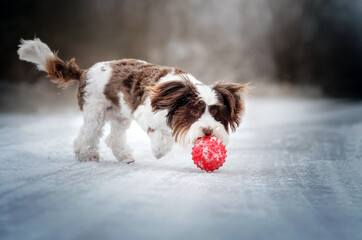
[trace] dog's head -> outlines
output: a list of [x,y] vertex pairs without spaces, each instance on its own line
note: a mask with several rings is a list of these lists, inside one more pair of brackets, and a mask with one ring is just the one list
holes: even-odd
[[246,85],[220,82],[211,87],[201,84],[195,84],[188,80],[182,81],[176,80],[162,83],[150,88],[150,94],[152,110],[156,112],[160,110],[167,110],[166,120],[168,125],[172,130],[175,141],[185,146],[196,141],[199,138],[206,136],[214,136],[220,139],[226,144],[228,140],[228,135],[230,131],[235,131],[236,127],[239,126],[244,107],[243,94],[246,89]]

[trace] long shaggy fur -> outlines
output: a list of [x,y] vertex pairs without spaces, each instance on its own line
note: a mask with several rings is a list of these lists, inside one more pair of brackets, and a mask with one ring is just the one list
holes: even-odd
[[21,43],[19,44],[19,48],[17,52],[19,56],[20,59],[25,61],[30,62],[35,64],[39,70],[47,72],[46,65],[47,67],[47,59],[51,59],[54,58],[54,55],[50,48],[38,38],[33,39],[35,40],[25,40],[21,39]]
[[75,58],[72,58],[70,61],[66,62],[59,58],[55,52],[54,58],[50,59],[47,60],[47,68],[48,76],[51,80],[53,83],[58,84],[58,87],[60,87],[64,89],[68,87],[74,83],[74,81],[79,81],[83,72],[78,66],[75,62]]
[[242,100],[243,96],[247,90],[248,84],[243,85],[232,83],[219,82],[215,84],[213,88],[217,94],[219,99],[226,107],[221,111],[219,116],[215,116],[217,120],[223,123],[227,131],[231,128],[233,133],[240,124],[241,118],[244,111],[244,105]]
[[30,62],[35,64],[39,70],[44,71],[48,73],[48,77],[61,88],[66,88],[74,83],[74,81],[79,81],[83,72],[78,66],[75,62],[74,58],[67,62],[66,63],[61,59],[57,56],[57,53],[53,53],[50,49],[47,44],[43,43],[38,37],[33,40],[25,40],[21,39],[21,42],[19,46],[18,53],[20,59],[25,61]]

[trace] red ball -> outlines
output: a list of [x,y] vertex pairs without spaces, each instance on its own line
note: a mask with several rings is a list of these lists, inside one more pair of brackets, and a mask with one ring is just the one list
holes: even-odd
[[226,150],[225,146],[222,141],[215,137],[205,137],[197,140],[194,145],[192,149],[192,158],[194,162],[201,170],[205,170],[208,172],[212,172],[218,169],[222,166],[225,161],[226,156]]

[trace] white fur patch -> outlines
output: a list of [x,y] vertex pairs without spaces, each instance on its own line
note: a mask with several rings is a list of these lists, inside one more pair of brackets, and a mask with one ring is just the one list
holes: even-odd
[[203,84],[196,84],[197,91],[198,91],[201,98],[206,104],[207,106],[216,104],[218,100],[217,99],[216,93],[208,86]]
[[152,112],[151,102],[149,96],[142,105],[138,106],[138,107],[133,113],[133,117],[142,128],[146,131],[150,128],[153,129],[157,129],[166,133],[170,133],[171,129],[166,125],[166,119],[167,111],[165,110],[157,111],[156,113]]
[[166,75],[159,80],[158,83],[163,83],[169,81],[184,81],[184,77],[181,76],[183,75],[187,78],[194,84],[202,84],[202,82],[201,82],[195,78],[195,77],[190,74],[175,74],[175,69],[173,68],[171,72]]
[[122,92],[119,92],[118,94],[119,98],[119,102],[120,110],[122,116],[127,118],[131,118],[132,116],[132,111],[130,107],[128,106],[124,100],[124,96]]
[[144,64],[148,64],[149,63],[143,60],[136,60],[139,62]]
[[17,52],[19,56],[20,59],[29,62],[36,64],[38,70],[44,71],[46,72],[47,59],[50,58],[54,58],[54,55],[50,48],[38,38],[33,39],[35,40],[25,40],[21,39],[21,44],[20,42],[19,48]]
[[110,103],[106,98],[104,94],[105,85],[108,83],[112,73],[112,69],[110,65],[111,62],[99,62],[90,68],[87,74],[87,84],[85,88],[85,94],[84,96],[85,100],[85,104],[100,105],[99,108],[103,107],[107,107]]
[[180,75],[176,75],[174,70],[174,68],[171,72],[159,79],[158,83],[162,83],[170,81],[176,81],[181,80],[179,81],[183,80],[181,76]]
[[202,82],[196,79],[193,75],[189,74],[185,74],[186,78],[188,78],[192,83],[196,85],[197,84],[204,84]]

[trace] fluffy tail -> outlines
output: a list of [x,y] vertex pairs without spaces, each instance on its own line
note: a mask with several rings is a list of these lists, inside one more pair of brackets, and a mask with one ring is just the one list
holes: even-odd
[[79,81],[83,72],[77,65],[73,57],[69,62],[65,62],[57,56],[57,54],[52,52],[49,47],[38,38],[33,39],[35,40],[24,40],[22,39],[17,52],[20,59],[29,62],[34,63],[40,71],[44,71],[48,73],[48,77],[50,78],[52,82],[56,83],[59,87],[66,88],[74,83],[74,81]]

